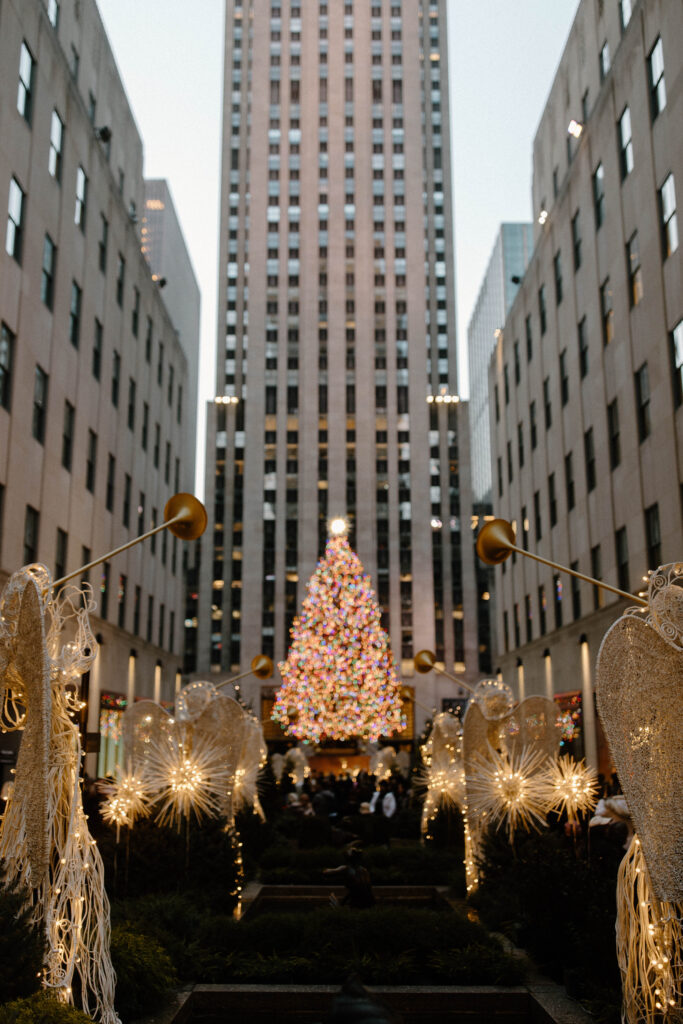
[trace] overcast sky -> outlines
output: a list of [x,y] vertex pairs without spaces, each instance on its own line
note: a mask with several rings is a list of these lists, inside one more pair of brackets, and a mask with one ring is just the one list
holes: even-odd
[[[533,139],[579,0],[449,0],[449,60],[456,241],[457,297],[461,392],[467,394],[465,333],[500,222],[530,220],[531,156]],[[200,287],[202,300],[199,439],[204,434],[204,401],[213,396],[216,306],[224,1],[212,0],[97,0],[126,91],[144,144],[146,176],[168,178]],[[198,474],[202,472],[204,444],[200,443]],[[197,490],[203,493],[203,478]]]

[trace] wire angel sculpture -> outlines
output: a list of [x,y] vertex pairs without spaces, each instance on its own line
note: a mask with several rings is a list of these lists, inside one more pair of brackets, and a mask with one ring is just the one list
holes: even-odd
[[441,712],[434,716],[432,728],[429,737],[421,749],[423,767],[420,775],[427,788],[421,819],[421,836],[427,837],[430,822],[434,820],[441,805],[463,808],[465,804],[465,778],[462,751],[462,722],[450,712]]
[[596,693],[599,712],[636,833],[620,867],[617,889],[617,954],[622,977],[623,999],[622,1019],[629,1024],[658,1021],[683,1014],[683,760],[683,715],[681,711],[683,672],[683,561],[660,567],[649,576],[647,609],[630,608],[607,630],[599,652],[596,671]]
[[42,983],[63,1002],[73,1002],[75,975],[82,1008],[104,1024],[119,1024],[114,1008],[115,977],[109,953],[110,915],[102,861],[84,816],[79,772],[82,752],[75,715],[83,706],[78,698],[80,676],[91,667],[98,649],[87,618],[95,608],[90,588],[64,587],[56,596],[51,594],[51,577],[45,566],[32,564],[11,575],[0,602],[0,692],[4,729],[24,729],[15,772],[15,783],[0,825],[0,859],[5,861],[7,882],[25,885],[34,909],[33,918],[44,927],[47,950]]

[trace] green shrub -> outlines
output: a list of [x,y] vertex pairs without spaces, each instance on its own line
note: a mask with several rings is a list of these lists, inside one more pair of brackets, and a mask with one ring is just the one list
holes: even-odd
[[123,927],[117,926],[112,929],[111,942],[111,955],[117,978],[115,1004],[119,1015],[125,1020],[159,1008],[168,998],[178,979],[170,959],[163,947],[152,938]]
[[32,923],[30,919],[31,909],[25,905],[25,896],[19,889],[2,889],[2,880],[0,876],[0,999],[11,1000],[30,995],[40,987],[38,973],[41,969],[44,955],[44,939],[42,928]]
[[91,1018],[73,1006],[58,1002],[54,996],[44,991],[40,991],[27,998],[14,1001],[0,1006],[0,1024],[92,1024]]

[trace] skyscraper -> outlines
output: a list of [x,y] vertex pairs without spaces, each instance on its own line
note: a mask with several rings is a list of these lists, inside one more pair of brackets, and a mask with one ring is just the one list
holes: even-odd
[[[474,590],[467,457],[466,419],[457,397],[446,11],[446,0],[346,0],[227,0],[216,400],[208,411],[207,490],[210,525],[201,566],[198,622],[198,671],[243,672],[259,650],[281,659],[288,648],[289,629],[326,538],[328,516],[347,516],[352,544],[375,583],[395,657],[409,682],[417,649],[434,648],[440,661],[467,677],[476,672],[476,630],[468,612]],[[452,683],[420,676],[421,699],[434,704],[456,692]]]

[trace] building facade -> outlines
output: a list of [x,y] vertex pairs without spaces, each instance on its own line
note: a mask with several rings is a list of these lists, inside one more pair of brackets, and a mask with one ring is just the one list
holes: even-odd
[[[675,200],[683,185],[683,138],[679,129],[683,115],[683,8],[674,0],[611,3],[583,0],[579,7],[534,143],[533,202],[537,218],[535,251],[494,353],[490,370],[495,512],[516,523],[518,544],[545,557],[630,592],[645,590],[648,569],[682,558],[683,540],[681,513],[683,469],[683,276]],[[524,693],[546,692],[563,702],[569,727],[583,715],[583,747],[592,762],[601,754],[593,697],[593,668],[603,634],[629,603],[519,556],[496,570],[498,641],[502,674]]]
[[[0,259],[0,583],[26,562],[43,562],[57,579],[161,523],[166,500],[175,492],[193,488],[195,456],[185,440],[196,432],[190,416],[188,359],[141,250],[140,218],[145,205],[142,144],[94,0],[66,5],[50,0],[6,0],[0,7],[0,194],[6,204],[6,228]],[[97,734],[102,704],[105,741],[116,735],[116,716],[125,702],[141,695],[172,700],[181,663],[184,607],[182,544],[165,531],[88,573],[98,606],[92,625],[101,642],[100,652],[89,679],[88,732]]]
[[[428,707],[457,692],[452,683],[413,675],[413,655],[421,648],[435,648],[440,661],[466,678],[476,677],[476,628],[470,612],[474,590],[466,415],[457,398],[446,8],[444,0],[376,0],[366,3],[282,0],[227,0],[226,19],[222,192],[216,400],[209,409],[206,488],[212,549],[203,548],[198,620],[198,671],[230,676],[261,651],[281,660],[287,652],[290,627],[325,541],[330,516],[347,516],[351,542],[373,579],[397,663]],[[262,695],[254,682],[242,686],[256,707]]]

